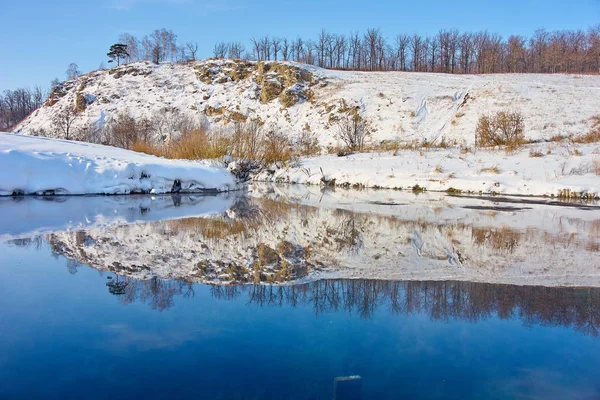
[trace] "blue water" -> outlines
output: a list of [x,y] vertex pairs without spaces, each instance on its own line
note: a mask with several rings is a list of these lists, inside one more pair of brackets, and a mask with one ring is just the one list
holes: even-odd
[[117,277],[87,267],[69,268],[66,258],[53,256],[46,243],[37,248],[0,245],[0,399],[92,399],[117,398],[146,399],[334,399],[333,378],[360,374],[363,399],[600,399],[600,341],[597,330],[600,324],[600,293],[598,289],[547,289],[466,283],[422,282],[328,281],[283,288],[263,286],[219,287],[158,280],[147,282],[126,281],[137,290],[127,296],[110,294],[106,284]]

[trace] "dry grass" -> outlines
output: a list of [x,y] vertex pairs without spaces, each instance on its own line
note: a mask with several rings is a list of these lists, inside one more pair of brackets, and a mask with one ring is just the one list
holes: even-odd
[[131,147],[131,150],[137,152],[162,157],[160,156],[164,156],[164,153],[160,147],[144,141],[135,141]]
[[217,130],[213,131],[206,128],[200,128],[184,134],[180,138],[161,145],[155,145],[147,141],[138,141],[133,144],[131,150],[172,159],[188,159],[192,160],[203,159],[214,159],[228,155],[238,158],[251,160],[263,163],[268,165],[277,162],[289,161],[293,157],[292,146],[288,139],[283,135],[273,131],[264,134],[258,125],[252,123],[248,124],[237,124],[233,134]]
[[163,145],[156,145],[143,141],[134,142],[131,150],[172,159],[188,159],[192,160],[203,159],[212,159],[222,157],[228,153],[229,145],[229,139],[225,136],[221,134],[213,133],[203,129],[199,129],[183,135],[180,139],[171,141]]
[[498,174],[500,173],[500,170],[498,166],[491,166],[493,167],[488,167],[480,169],[479,171],[480,175],[481,173]]
[[596,156],[593,159],[592,163],[592,167],[593,171],[596,176],[600,176],[600,157]]
[[535,150],[531,149],[529,152],[529,157],[533,158],[536,157],[543,157],[544,155],[541,151],[537,150]]
[[600,142],[600,115],[596,115],[591,118],[592,122],[592,126],[590,130],[584,135],[572,138],[572,141],[576,143],[593,143]]
[[500,252],[512,253],[518,246],[521,240],[521,234],[508,228],[504,227],[499,229],[487,228],[478,228],[472,227],[472,235],[473,243],[477,245],[490,248]]

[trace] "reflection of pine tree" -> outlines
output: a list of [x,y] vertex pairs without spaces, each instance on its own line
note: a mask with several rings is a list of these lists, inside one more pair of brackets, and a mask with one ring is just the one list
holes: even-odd
[[128,285],[128,282],[124,281],[119,281],[119,275],[116,275],[116,278],[106,283],[106,285],[109,289],[109,293],[113,294],[114,295],[123,295],[126,293],[126,289]]

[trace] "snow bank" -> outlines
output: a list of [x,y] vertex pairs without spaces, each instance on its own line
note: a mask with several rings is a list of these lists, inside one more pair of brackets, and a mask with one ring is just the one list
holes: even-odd
[[14,193],[31,194],[109,194],[152,193],[220,191],[232,190],[235,186],[235,179],[226,169],[212,166],[205,163],[180,160],[169,160],[122,149],[101,145],[4,133],[0,133],[0,195],[10,195]]
[[[509,154],[502,150],[477,150],[463,154],[459,149],[405,150],[395,153],[360,153],[342,157],[331,155],[304,159],[292,166],[272,171],[263,171],[253,179],[260,181],[313,184],[322,184],[322,179],[340,186],[355,186],[410,190],[416,186],[432,191],[446,191],[450,189],[464,192],[494,194],[510,194],[536,196],[582,197],[598,197],[600,193],[600,181],[597,168],[600,164],[600,144],[582,145],[576,148],[567,143],[545,143],[526,146],[518,152]],[[531,158],[530,151],[537,156]]]

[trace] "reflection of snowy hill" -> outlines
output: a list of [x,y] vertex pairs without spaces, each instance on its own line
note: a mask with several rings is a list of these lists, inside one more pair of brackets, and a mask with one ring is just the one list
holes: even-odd
[[[486,200],[425,196],[384,192],[363,192],[339,191],[329,194],[318,193],[263,192],[256,190],[251,203],[240,201],[222,218],[194,218],[96,228],[78,232],[56,233],[48,237],[55,251],[79,262],[98,268],[141,279],[155,277],[217,283],[302,281],[326,278],[348,278],[414,280],[464,280],[484,282],[557,286],[600,286],[600,223],[594,210],[533,205],[502,210]],[[290,196],[305,204],[289,202]]]

